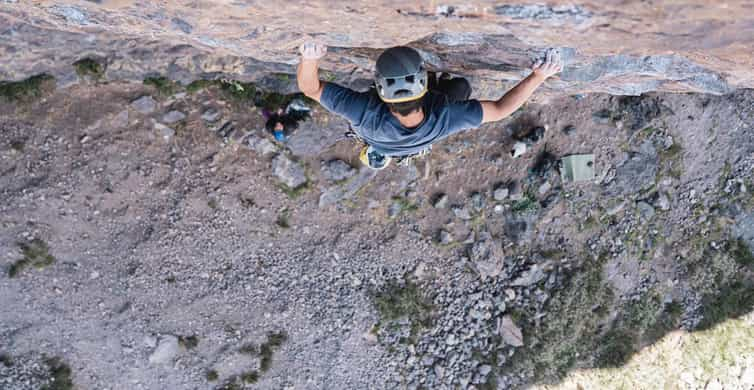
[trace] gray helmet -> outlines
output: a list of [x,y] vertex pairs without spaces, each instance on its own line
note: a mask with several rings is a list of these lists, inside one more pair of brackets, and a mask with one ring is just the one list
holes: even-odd
[[408,47],[399,46],[387,49],[378,58],[376,64],[376,85],[379,96],[386,103],[399,103],[419,99],[427,93],[428,72],[424,69],[422,58],[416,50]]

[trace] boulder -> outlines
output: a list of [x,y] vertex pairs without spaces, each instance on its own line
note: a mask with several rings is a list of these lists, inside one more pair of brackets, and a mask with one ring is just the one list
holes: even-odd
[[131,107],[137,111],[143,114],[149,114],[155,111],[157,104],[155,100],[150,96],[142,96],[131,103]]
[[283,154],[279,154],[272,160],[272,169],[273,173],[280,181],[282,183],[291,189],[295,189],[305,184],[308,180],[306,176],[304,168],[298,163],[293,161]]

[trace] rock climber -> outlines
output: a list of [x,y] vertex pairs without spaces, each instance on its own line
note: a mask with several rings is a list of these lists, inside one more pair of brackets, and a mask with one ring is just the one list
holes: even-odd
[[318,76],[319,60],[325,56],[327,49],[325,45],[309,41],[300,46],[301,59],[297,72],[298,86],[305,95],[317,101],[328,110],[344,117],[349,121],[356,134],[367,145],[361,150],[360,158],[363,163],[374,169],[383,169],[395,158],[404,158],[426,153],[433,144],[457,132],[478,127],[484,123],[498,121],[514,113],[546,79],[562,70],[563,66],[560,54],[555,48],[548,50],[544,59],[535,62],[532,67],[532,73],[496,101],[469,99],[471,92],[470,83],[464,78],[452,78],[444,73],[438,80],[425,69],[421,55],[412,48],[400,46],[387,49],[377,58],[375,74],[375,89],[365,92],[359,92],[328,82],[321,81]]

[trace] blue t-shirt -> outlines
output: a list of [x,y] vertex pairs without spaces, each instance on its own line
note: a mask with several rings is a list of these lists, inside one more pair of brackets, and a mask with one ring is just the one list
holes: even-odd
[[326,83],[319,102],[331,112],[341,115],[351,122],[354,130],[362,139],[378,151],[389,156],[405,156],[417,153],[427,148],[432,144],[462,130],[480,127],[483,116],[481,104],[476,100],[472,100],[450,103],[446,95],[429,91],[426,96],[424,108],[425,118],[420,125],[412,129],[404,128],[375,91],[359,92],[330,83]]

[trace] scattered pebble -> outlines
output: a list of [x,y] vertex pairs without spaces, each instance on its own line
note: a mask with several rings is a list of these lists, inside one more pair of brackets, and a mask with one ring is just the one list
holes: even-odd
[[453,206],[452,210],[455,216],[463,220],[469,220],[471,219],[471,215],[467,207],[463,206],[464,207],[458,206]]
[[496,201],[503,201],[508,197],[509,193],[509,192],[508,188],[501,186],[494,190],[493,196]]
[[203,113],[201,117],[204,121],[209,123],[213,123],[217,122],[220,118],[221,117],[221,113],[217,110],[213,108],[210,108]]
[[185,114],[179,111],[174,110],[169,112],[162,117],[162,122],[166,124],[172,124],[183,120],[187,117],[186,116]]
[[454,240],[453,236],[448,232],[444,230],[441,230],[439,234],[440,242],[442,244],[447,245],[453,242]]

